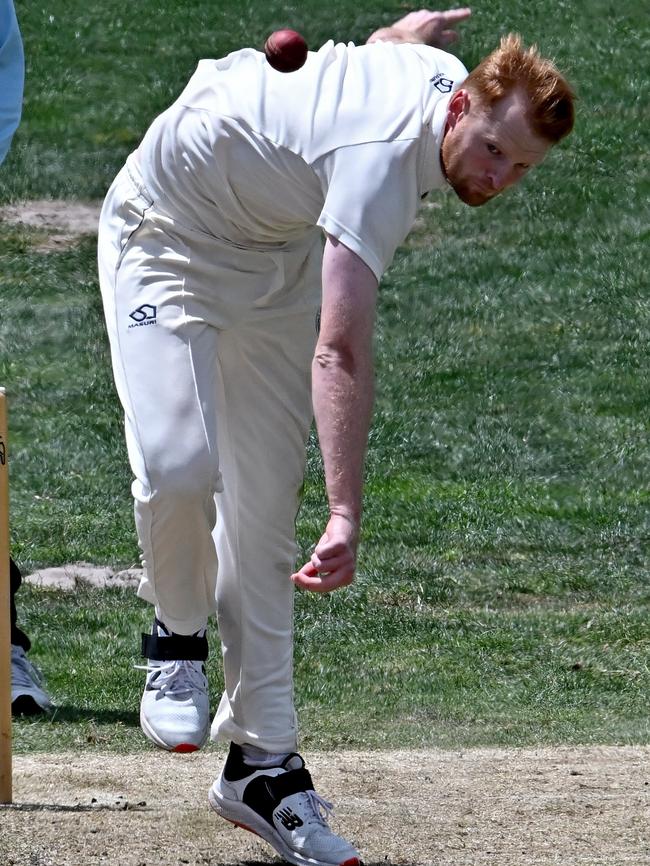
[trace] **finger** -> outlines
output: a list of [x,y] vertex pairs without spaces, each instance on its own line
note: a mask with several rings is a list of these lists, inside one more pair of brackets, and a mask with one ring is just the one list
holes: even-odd
[[331,572],[324,575],[319,574],[313,575],[307,572],[304,566],[302,569],[291,577],[294,584],[303,589],[313,592],[326,593],[350,584],[353,579],[353,573],[348,570]]
[[335,561],[347,559],[351,560],[353,557],[348,545],[343,544],[339,545],[335,545],[328,549],[319,550],[317,547],[310,558],[313,565],[321,570],[324,564],[329,565]]
[[444,19],[445,25],[450,25],[466,19],[471,16],[471,9],[467,6],[462,8],[454,9],[441,13]]
[[314,568],[320,573],[332,571],[343,567],[354,568],[354,558],[347,549],[341,551],[329,553],[321,557],[314,553],[310,561]]
[[291,580],[298,576],[310,577],[314,577],[318,575],[318,571],[311,562],[306,562],[299,571],[291,575]]
[[336,542],[334,541],[323,544],[317,544],[314,549],[313,555],[318,557],[325,558],[332,556],[340,555],[344,551],[349,548],[349,544],[345,541]]
[[291,579],[294,584],[299,587],[314,592],[328,592],[339,587],[347,585],[353,581],[354,575],[354,567],[347,563],[345,567],[324,573],[319,573],[310,562],[306,562],[299,571],[291,575]]

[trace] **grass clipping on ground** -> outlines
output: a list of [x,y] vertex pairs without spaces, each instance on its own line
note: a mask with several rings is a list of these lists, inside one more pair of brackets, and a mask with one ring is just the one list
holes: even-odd
[[[331,825],[357,845],[367,866],[393,864],[452,866],[544,866],[561,862],[565,866],[639,866],[650,863],[650,836],[647,820],[650,749],[646,747],[559,748],[555,749],[320,753],[306,755],[319,792],[336,803],[337,814]],[[159,752],[142,755],[81,755],[76,753],[16,757],[14,769],[14,805],[0,808],[0,861],[8,866],[91,866],[108,863],[123,866],[152,866],[156,864],[260,864],[278,861],[269,847],[251,834],[235,828],[210,811],[206,793],[221,765],[222,755],[210,748],[189,757]]]

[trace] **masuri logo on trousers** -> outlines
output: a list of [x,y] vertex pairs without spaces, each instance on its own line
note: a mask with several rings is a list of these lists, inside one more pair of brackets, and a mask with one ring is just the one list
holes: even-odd
[[136,327],[138,327],[156,324],[157,307],[154,305],[146,303],[140,306],[131,312],[129,316],[133,321],[133,323],[129,325],[129,329]]

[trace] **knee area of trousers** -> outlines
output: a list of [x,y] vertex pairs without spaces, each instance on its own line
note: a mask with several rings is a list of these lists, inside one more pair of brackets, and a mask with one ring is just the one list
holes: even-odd
[[207,500],[213,498],[215,493],[222,488],[220,473],[202,464],[191,464],[170,468],[165,472],[161,473],[152,485],[152,500],[158,500],[172,498],[188,504],[195,502],[202,503]]

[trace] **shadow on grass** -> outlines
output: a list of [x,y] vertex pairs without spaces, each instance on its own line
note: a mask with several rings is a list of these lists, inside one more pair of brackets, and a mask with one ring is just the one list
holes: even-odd
[[128,727],[139,727],[139,712],[114,709],[100,710],[64,705],[58,705],[49,716],[41,717],[52,723],[91,722],[104,725],[122,724]]

